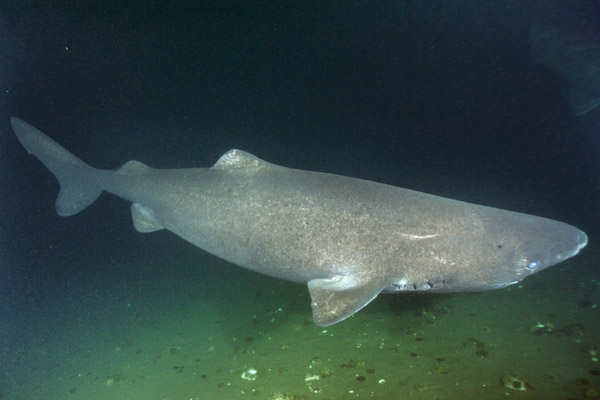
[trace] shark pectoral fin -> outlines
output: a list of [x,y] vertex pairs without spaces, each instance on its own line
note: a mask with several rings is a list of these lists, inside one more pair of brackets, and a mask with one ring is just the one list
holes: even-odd
[[151,209],[144,206],[138,203],[133,203],[131,206],[131,210],[133,222],[135,229],[139,232],[145,233],[152,232],[159,230],[164,229],[164,227],[156,218],[154,213]]
[[354,276],[345,276],[339,275],[328,279],[313,279],[308,282],[308,287],[311,298],[311,304],[313,312],[313,319],[316,324],[320,326],[332,325],[345,319],[361,309],[374,299],[381,291],[385,285],[378,282],[362,281],[358,278]]

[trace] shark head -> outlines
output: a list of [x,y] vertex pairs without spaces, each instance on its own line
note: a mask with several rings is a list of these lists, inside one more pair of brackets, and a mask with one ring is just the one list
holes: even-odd
[[482,235],[473,239],[476,245],[470,248],[470,255],[465,253],[466,261],[477,266],[480,284],[478,289],[484,290],[504,287],[518,282],[528,276],[564,261],[576,255],[581,249],[587,245],[588,239],[586,234],[580,230],[570,225],[555,220],[501,210],[489,215],[482,223]]
[[383,289],[388,292],[409,291],[458,292],[487,290],[505,287],[518,282],[525,278],[574,256],[586,245],[588,240],[585,233],[571,225],[545,218],[486,207],[479,207],[467,210],[469,217],[461,220],[449,219],[445,229],[440,229],[438,234],[418,237],[427,246],[421,251],[422,257],[416,260],[414,268],[399,268],[391,278],[391,283]]

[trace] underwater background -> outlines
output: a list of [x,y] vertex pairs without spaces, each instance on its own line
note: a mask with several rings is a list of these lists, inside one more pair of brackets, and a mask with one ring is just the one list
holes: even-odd
[[[579,114],[571,101],[576,94],[592,102],[600,98],[600,6],[594,1],[396,1],[375,2],[347,1],[267,2],[62,2],[4,1],[0,4],[0,380],[0,399],[172,400],[209,399],[600,399],[600,107]],[[212,256],[166,231],[142,234],[134,230],[128,203],[108,194],[77,216],[58,218],[53,205],[59,188],[55,178],[17,142],[8,122],[11,115],[24,119],[94,167],[114,169],[134,158],[157,168],[209,167],[227,150],[237,147],[278,165],[362,178],[460,200],[552,218],[577,226],[589,235],[589,244],[578,256],[507,288],[483,293],[382,295],[348,320],[325,328],[313,324],[307,287],[256,274]],[[563,69],[532,56],[531,31],[540,24],[566,33],[549,44],[551,55],[569,49]],[[576,91],[571,82],[586,82]]]

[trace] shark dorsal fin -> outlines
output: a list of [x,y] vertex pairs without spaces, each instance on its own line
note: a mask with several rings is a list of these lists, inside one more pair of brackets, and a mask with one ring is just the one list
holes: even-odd
[[236,149],[232,149],[222,155],[219,159],[210,169],[217,170],[246,169],[259,169],[273,167],[274,165],[263,160],[247,152]]

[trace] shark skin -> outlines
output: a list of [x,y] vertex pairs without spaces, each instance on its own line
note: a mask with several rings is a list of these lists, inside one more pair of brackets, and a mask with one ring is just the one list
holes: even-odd
[[334,324],[352,315],[370,302],[381,292],[409,292],[414,291],[447,292],[480,291],[508,286],[577,254],[588,243],[585,233],[568,224],[540,217],[472,204],[365,180],[277,166],[240,150],[229,150],[211,168],[169,169],[154,169],[138,161],[129,161],[116,171],[101,170],[90,167],[37,129],[14,117],[11,122],[18,140],[56,176],[61,186],[55,206],[59,216],[74,215],[86,208],[105,190],[131,202],[131,209],[134,226],[140,233],[166,229],[206,251],[242,267],[273,277],[309,285],[314,322],[321,327]]

